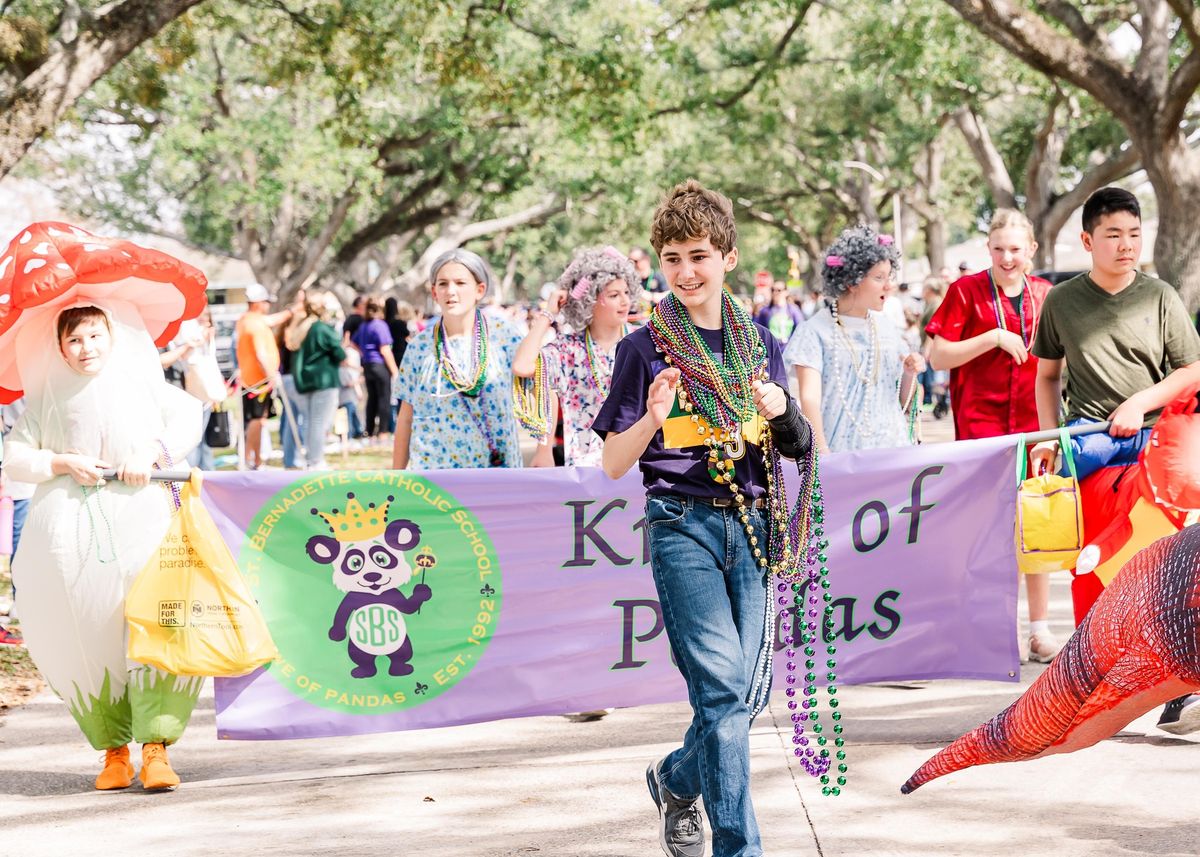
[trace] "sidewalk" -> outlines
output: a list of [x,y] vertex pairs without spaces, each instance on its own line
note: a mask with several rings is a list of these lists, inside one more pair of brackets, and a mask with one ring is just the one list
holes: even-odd
[[[48,694],[0,719],[0,825],[6,852],[25,855],[198,854],[310,855],[344,847],[360,853],[431,857],[635,857],[659,855],[654,814],[642,777],[648,762],[670,750],[686,728],[690,713],[683,703],[617,711],[599,723],[575,724],[558,717],[521,719],[444,729],[348,738],[273,742],[218,742],[211,692],[207,692],[182,743],[170,753],[185,783],[174,793],[146,794],[136,785],[125,792],[97,793],[91,787],[99,758],[83,741],[61,702]],[[1148,713],[1114,738],[1078,753],[1025,763],[974,768],[931,783],[908,797],[898,787],[934,751],[1006,706],[1044,667],[1023,666],[1022,684],[948,681],[915,686],[848,687],[843,694],[850,782],[841,797],[827,798],[798,765],[791,765],[790,723],[782,694],[756,722],[751,738],[755,802],[769,857],[879,855],[1015,855],[1195,855],[1200,848],[1200,822],[1196,814],[1200,734],[1177,739],[1153,728],[1158,712]],[[1070,614],[1067,580],[1054,583],[1052,615],[1066,621]]]

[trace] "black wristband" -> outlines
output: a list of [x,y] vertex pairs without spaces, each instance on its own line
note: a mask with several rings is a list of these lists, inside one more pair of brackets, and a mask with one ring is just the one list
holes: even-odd
[[783,456],[796,460],[807,456],[813,441],[811,426],[804,416],[795,400],[785,388],[784,392],[787,397],[787,406],[783,414],[768,421],[776,447]]

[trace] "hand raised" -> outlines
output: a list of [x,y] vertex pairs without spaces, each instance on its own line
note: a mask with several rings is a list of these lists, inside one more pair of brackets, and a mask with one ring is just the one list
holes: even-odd
[[568,292],[564,289],[556,289],[545,301],[544,309],[549,315],[554,316],[561,312],[568,298]]
[[675,392],[681,376],[680,370],[675,368],[667,368],[658,373],[648,389],[647,398],[647,413],[651,418],[656,426],[661,427],[669,415],[675,400]]

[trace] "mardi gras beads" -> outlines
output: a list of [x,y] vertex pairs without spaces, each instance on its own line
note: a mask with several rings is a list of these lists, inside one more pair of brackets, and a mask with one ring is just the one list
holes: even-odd
[[596,355],[596,351],[589,327],[584,330],[586,360],[592,385],[601,398],[607,398],[610,392],[611,370],[606,374],[600,366]]
[[548,377],[541,354],[537,357],[534,375],[528,378],[513,376],[512,394],[514,410],[514,415],[521,426],[528,430],[533,437],[540,442],[547,437],[551,429],[549,410],[550,394]]
[[444,378],[459,392],[467,396],[478,396],[486,382],[488,352],[488,334],[486,322],[482,313],[477,308],[471,344],[471,361],[465,376],[455,365],[446,347],[443,321],[439,318],[435,324],[433,334],[435,357]]
[[[771,556],[778,604],[784,610],[781,619],[787,669],[785,694],[793,725],[793,753],[807,772],[821,783],[823,795],[836,796],[847,782],[843,732],[836,685],[836,646],[824,643],[824,670],[835,750],[832,757],[827,746],[829,740],[817,710],[818,650],[823,644],[823,630],[829,623],[833,611],[827,562],[828,541],[824,532],[824,505],[816,447],[813,443],[801,471],[801,483],[795,508],[788,515],[778,454],[774,454],[767,470],[768,494],[772,507]],[[798,653],[802,648],[804,659],[804,676],[798,676]],[[831,783],[830,770],[836,760],[836,774]],[[771,444],[769,433],[764,432],[763,444]],[[802,694],[797,702],[797,684],[801,684]]]
[[653,343],[660,352],[670,357],[669,364],[680,370],[682,386],[700,413],[714,429],[727,429],[752,419],[755,413],[751,385],[766,362],[766,348],[746,311],[727,294],[722,292],[723,359],[719,362],[692,323],[680,301],[672,294],[655,306],[650,318],[650,332]]

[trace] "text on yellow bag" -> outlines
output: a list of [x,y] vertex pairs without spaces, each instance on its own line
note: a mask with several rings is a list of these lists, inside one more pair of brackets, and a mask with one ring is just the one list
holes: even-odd
[[129,634],[127,654],[131,660],[152,665],[173,674],[200,676],[240,676],[279,657],[263,617],[230,552],[199,497],[201,472],[193,469],[191,481],[181,485],[181,504],[160,546],[136,578],[125,602]]

